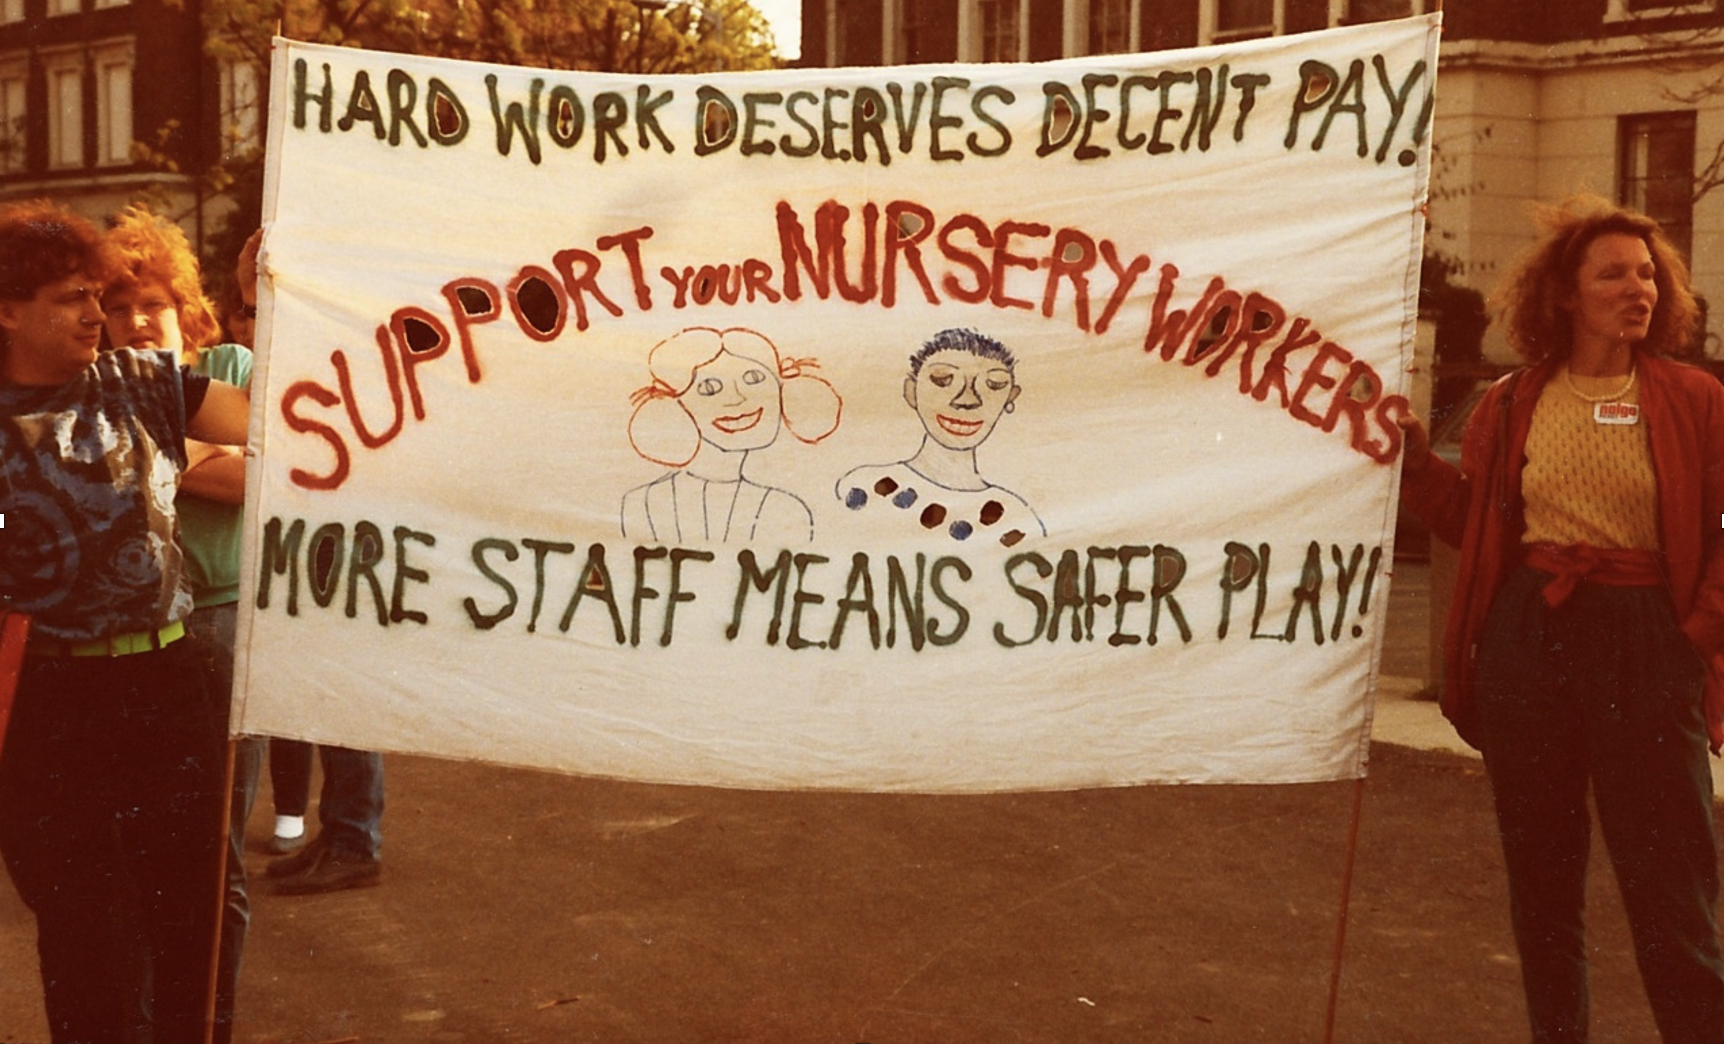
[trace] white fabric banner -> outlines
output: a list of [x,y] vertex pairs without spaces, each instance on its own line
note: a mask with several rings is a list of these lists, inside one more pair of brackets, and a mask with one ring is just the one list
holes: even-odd
[[640,780],[746,787],[959,791],[1092,787],[1159,781],[1304,781],[1362,775],[1387,593],[1405,376],[1415,322],[1437,29],[1437,16],[1194,50],[1041,64],[874,68],[648,78],[501,67],[278,41],[273,64],[265,245],[236,730]]

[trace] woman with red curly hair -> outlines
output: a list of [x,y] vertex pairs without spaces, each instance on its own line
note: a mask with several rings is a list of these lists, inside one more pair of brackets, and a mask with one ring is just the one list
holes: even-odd
[[813,517],[805,502],[788,491],[754,482],[743,473],[749,453],[773,444],[782,427],[803,443],[817,444],[839,427],[842,403],[831,384],[813,374],[813,359],[784,359],[770,340],[754,330],[697,327],[683,330],[654,346],[647,361],[654,382],[636,392],[629,430],[630,443],[643,458],[676,470],[625,495],[621,513],[623,536],[636,540],[694,542],[789,540],[805,543],[812,539]]
[[[253,358],[248,347],[219,343],[222,329],[203,290],[198,262],[183,230],[139,204],[121,211],[106,238],[117,267],[101,293],[107,337],[112,348],[171,352],[191,371],[241,387],[249,386]],[[241,448],[187,441],[188,467],[182,475],[175,504],[194,609],[186,621],[186,643],[197,656],[224,720],[232,687],[245,469]],[[231,1040],[236,983],[250,912],[243,858],[244,826],[256,791],[261,759],[261,741],[241,740],[235,747],[235,782],[230,823],[226,900],[221,928],[215,1044]],[[257,235],[242,253],[236,279],[241,293],[255,300]]]
[[132,205],[116,216],[108,240],[119,269],[104,290],[103,306],[114,347],[163,348],[173,343],[189,355],[220,341],[221,326],[203,288],[197,260],[183,231],[142,205]]
[[1529,365],[1494,385],[1468,423],[1459,470],[1432,455],[1422,425],[1409,420],[1402,498],[1425,513],[1434,533],[1462,550],[1448,627],[1444,711],[1483,756],[1492,785],[1534,1042],[1585,1042],[1588,1018],[1584,898],[1593,800],[1629,918],[1639,967],[1664,1044],[1711,1044],[1724,1039],[1724,970],[1714,913],[1719,886],[1708,751],[1724,743],[1718,670],[1724,635],[1724,388],[1711,374],[1669,358],[1693,343],[1699,319],[1685,264],[1654,221],[1600,199],[1580,196],[1542,214],[1547,230],[1499,293],[1510,339]]

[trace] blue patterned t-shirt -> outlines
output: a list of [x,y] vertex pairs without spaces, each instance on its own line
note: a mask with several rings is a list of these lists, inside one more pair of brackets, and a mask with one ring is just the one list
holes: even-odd
[[200,404],[208,379],[183,373],[171,351],[106,351],[74,380],[54,388],[0,385],[0,595],[33,617],[33,634],[74,641],[156,629],[184,618],[193,606],[184,578],[174,505],[179,476],[186,463],[184,443],[188,402]]

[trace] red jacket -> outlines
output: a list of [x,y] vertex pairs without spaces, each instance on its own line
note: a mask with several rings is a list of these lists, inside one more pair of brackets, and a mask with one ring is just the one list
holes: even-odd
[[[1501,380],[1489,390],[1466,427],[1459,470],[1431,454],[1415,475],[1413,461],[1403,473],[1402,498],[1423,514],[1435,535],[1460,549],[1459,569],[1444,640],[1445,683],[1442,710],[1469,744],[1479,745],[1472,714],[1472,691],[1478,639],[1498,588],[1520,561],[1520,542],[1524,527],[1521,473],[1533,411],[1542,389],[1561,364],[1548,361]],[[1724,385],[1704,370],[1644,353],[1637,359],[1642,421],[1647,427],[1658,488],[1658,509],[1665,577],[1682,631],[1707,663],[1705,718],[1714,753],[1724,744]],[[1507,469],[1492,482],[1493,453],[1504,429],[1506,408]]]

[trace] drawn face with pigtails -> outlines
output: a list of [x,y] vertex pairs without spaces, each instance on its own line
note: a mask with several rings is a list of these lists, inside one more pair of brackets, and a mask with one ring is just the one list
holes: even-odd
[[693,421],[703,441],[721,450],[733,452],[764,448],[778,437],[782,414],[782,384],[776,372],[776,366],[732,351],[728,347],[694,369],[692,382],[676,399]]
[[648,357],[653,383],[634,394],[635,411],[630,423],[630,442],[642,457],[670,467],[683,467],[690,463],[705,445],[731,454],[769,447],[784,429],[809,445],[820,441],[838,427],[842,401],[829,384],[813,374],[814,360],[784,358],[765,335],[743,328],[718,329],[696,327],[681,331],[656,345]]

